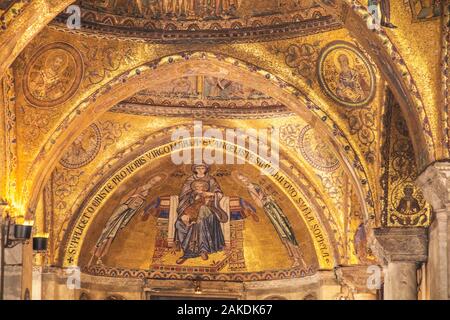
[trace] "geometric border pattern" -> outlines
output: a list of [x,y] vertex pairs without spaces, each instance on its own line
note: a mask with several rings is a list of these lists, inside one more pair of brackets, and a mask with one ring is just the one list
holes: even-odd
[[311,267],[307,269],[295,268],[283,270],[257,272],[229,273],[210,273],[206,274],[202,273],[197,274],[193,273],[185,273],[166,271],[115,268],[96,265],[94,266],[82,268],[82,271],[91,275],[118,278],[161,279],[184,280],[182,279],[190,280],[194,279],[199,280],[226,281],[257,281],[272,280],[287,279],[302,278],[313,275],[318,271]]

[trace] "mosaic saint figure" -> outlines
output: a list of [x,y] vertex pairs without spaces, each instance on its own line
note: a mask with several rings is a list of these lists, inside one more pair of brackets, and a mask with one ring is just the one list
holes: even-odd
[[182,77],[178,79],[177,79],[172,82],[173,86],[172,89],[172,93],[174,93],[183,96],[189,96],[194,91],[192,87],[193,86],[191,82],[188,77]]
[[182,265],[187,259],[200,257],[204,260],[208,260],[208,255],[222,251],[225,246],[224,236],[222,231],[221,224],[228,222],[228,215],[220,206],[220,201],[224,195],[222,190],[215,178],[209,175],[209,166],[205,164],[198,164],[192,166],[193,175],[187,178],[182,187],[179,197],[179,203],[177,209],[178,218],[175,223],[175,238],[177,243],[177,247],[183,251],[183,255],[175,262]]
[[226,8],[225,8],[227,0],[215,0],[215,12],[216,16],[220,16],[222,12],[226,12]]
[[50,100],[58,99],[60,97],[66,92],[66,85],[68,82],[70,76],[68,71],[69,59],[68,55],[62,52],[57,52],[50,55],[46,58],[42,69],[36,72],[32,72],[30,86],[31,92],[35,97]]
[[336,157],[329,146],[319,134],[314,130],[310,139],[311,143],[311,151],[316,155],[317,159],[320,159],[327,166],[334,166],[334,165],[337,161]]
[[160,0],[160,9],[162,14],[169,14],[173,12],[173,8],[174,0]]
[[159,6],[160,8],[159,0],[136,0],[136,4],[138,11],[141,16],[156,16],[159,12]]
[[143,15],[144,15],[145,10],[146,10],[144,6],[146,1],[144,0],[136,0],[136,5],[140,14]]
[[183,10],[185,15],[187,16],[191,16],[195,15],[195,0],[182,0],[184,1],[183,6],[184,10]]
[[336,95],[340,98],[345,101],[354,103],[359,102],[365,100],[371,90],[369,86],[364,79],[360,74],[350,63],[350,58],[346,54],[342,53],[337,58],[339,72],[339,76],[337,85],[336,90]]
[[239,1],[241,0],[223,0],[224,5],[223,6],[223,11],[227,13],[233,13],[237,10],[239,6]]
[[97,143],[97,139],[96,132],[89,129],[83,131],[81,135],[76,138],[62,158],[65,163],[73,164],[82,163],[92,156],[95,151],[94,150]]
[[176,0],[173,6],[173,11],[174,15],[178,17],[184,15],[186,11],[186,8],[185,8],[187,1],[185,0]]
[[416,18],[420,20],[427,19],[428,19],[441,16],[442,12],[441,7],[441,1],[439,0],[420,0],[418,1],[410,0],[410,3],[412,8],[416,15]]
[[112,243],[119,232],[127,226],[132,219],[143,207],[150,190],[162,180],[161,176],[158,175],[153,177],[144,185],[135,189],[122,198],[121,203],[113,212],[96,243],[93,253],[88,265],[91,265],[94,259],[97,258],[97,264],[102,264],[102,259],[107,253]]
[[195,0],[160,0],[159,3],[159,9],[161,14],[166,15],[173,15],[176,17],[192,15],[195,13]]
[[212,98],[228,99],[237,97],[241,98],[245,98],[245,93],[241,84],[225,79],[218,78],[214,77],[205,77],[205,96]]
[[417,199],[415,199],[413,195],[414,191],[413,187],[411,186],[406,186],[403,191],[404,195],[401,199],[396,209],[399,212],[403,214],[414,214],[419,212],[420,210],[420,205]]
[[222,84],[221,79],[214,77],[205,77],[205,95],[209,97],[218,97],[220,96],[223,89],[224,89],[224,85]]
[[397,28],[396,26],[391,23],[390,18],[390,0],[369,0],[368,5],[368,7],[373,7],[378,5],[379,4],[380,5],[381,17],[381,25],[388,28]]
[[136,9],[136,8],[135,1],[123,0],[116,0],[115,6],[118,10],[119,13],[124,14],[134,14]]
[[289,254],[294,260],[294,266],[298,266],[305,265],[300,248],[289,221],[277,203],[269,196],[264,192],[260,186],[252,182],[245,176],[239,173],[237,177],[244,185],[247,189],[250,195],[258,207],[262,208],[274,227],[283,243],[288,250]]

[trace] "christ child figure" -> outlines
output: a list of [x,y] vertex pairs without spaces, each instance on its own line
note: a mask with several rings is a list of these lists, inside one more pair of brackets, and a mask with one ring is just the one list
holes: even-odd
[[181,217],[182,222],[187,226],[191,226],[197,222],[198,218],[202,219],[206,208],[209,206],[213,198],[212,194],[208,192],[209,188],[209,184],[205,181],[199,180],[195,180],[191,186],[194,192],[193,194],[194,200],[190,206],[186,208]]

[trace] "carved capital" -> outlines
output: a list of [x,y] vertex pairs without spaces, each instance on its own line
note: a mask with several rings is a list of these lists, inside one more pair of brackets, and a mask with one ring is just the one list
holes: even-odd
[[386,260],[390,262],[423,262],[427,260],[428,236],[427,228],[378,228],[373,231],[378,244],[379,251]]
[[[373,293],[372,290],[368,288],[368,280],[370,275],[372,274],[367,266],[340,266],[335,269],[335,272],[339,285],[349,287],[353,293]],[[380,275],[382,276],[382,272]]]
[[438,210],[445,209],[450,203],[450,162],[438,162],[431,165],[417,178],[416,183],[422,190],[425,198],[432,206],[435,211]]

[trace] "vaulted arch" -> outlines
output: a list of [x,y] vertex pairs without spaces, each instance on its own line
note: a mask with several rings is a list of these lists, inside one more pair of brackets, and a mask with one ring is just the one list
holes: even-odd
[[[367,22],[370,16],[366,8],[359,1],[341,0],[334,1],[321,1],[321,6],[327,9],[342,20],[345,26],[352,34],[365,48],[376,62],[386,79],[389,83],[407,118],[407,123],[412,133],[413,143],[419,168],[422,168],[436,159],[434,140],[431,130],[431,124],[419,91],[400,52],[389,38],[384,30],[377,31],[369,30]],[[50,21],[66,7],[76,1],[71,0],[61,1],[20,1],[6,10],[3,14],[7,22],[4,29],[0,34],[0,62],[0,75],[4,74],[6,70],[25,47]],[[423,129],[415,131],[411,129],[418,127]],[[15,19],[18,15],[19,19]]]
[[87,98],[72,111],[51,136],[40,152],[41,156],[34,161],[27,177],[27,182],[23,190],[23,203],[27,202],[32,214],[36,205],[39,193],[56,163],[67,148],[85,128],[116,104],[129,97],[135,93],[148,88],[156,88],[161,84],[184,75],[196,74],[216,76],[234,81],[241,82],[245,79],[251,82],[255,89],[262,91],[270,90],[272,96],[310,123],[312,127],[327,136],[336,149],[337,153],[358,191],[358,196],[363,207],[368,223],[375,223],[375,218],[373,193],[370,189],[367,176],[353,147],[327,113],[296,89],[268,72],[230,57],[204,52],[191,52],[166,57],[138,67],[121,74]]
[[[374,298],[374,291],[366,289],[366,266],[379,263],[389,265],[385,285],[387,296],[416,298],[416,269],[428,256],[434,274],[437,265],[445,269],[445,250],[435,251],[433,246],[444,234],[446,220],[442,211],[434,217],[428,202],[440,198],[445,167],[436,165],[449,156],[447,93],[438,82],[447,80],[446,69],[435,62],[430,52],[442,50],[441,62],[445,63],[448,10],[445,4],[391,0],[393,25],[375,26],[364,0],[318,0],[299,4],[297,0],[254,0],[178,1],[178,6],[164,6],[168,2],[102,1],[9,0],[0,3],[0,124],[4,134],[0,136],[0,205],[0,223],[19,223],[24,219],[34,221],[33,237],[49,238],[48,257],[31,262],[31,242],[25,244],[21,295],[30,296],[32,265],[55,266],[51,273],[61,281],[65,267],[83,267],[86,293],[95,297],[108,296],[100,285],[97,293],[89,289],[90,283],[106,283],[106,277],[134,278],[135,289],[125,288],[127,279],[115,279],[117,293],[128,299],[131,293],[151,297],[151,288],[165,280],[190,281],[200,274],[213,295],[223,289],[215,287],[214,281],[239,282],[256,297],[275,296],[273,291],[255,293],[260,285],[250,282],[272,280],[284,287],[283,298],[304,297],[307,292],[323,299],[324,279],[330,280],[334,298],[357,298],[361,292]],[[197,182],[197,170],[186,163],[176,167],[170,156],[175,142],[171,134],[181,128],[194,133],[199,119],[206,128],[222,132],[232,128],[255,128],[272,132],[279,130],[281,163],[270,174],[260,178],[258,170],[263,162],[247,163],[242,167],[227,163],[201,167],[211,176]],[[218,240],[218,250],[208,247],[200,238],[187,239],[191,247],[181,247],[174,230],[184,230],[180,223],[201,235]],[[81,7],[82,29],[68,28],[65,7],[71,3]],[[179,190],[188,190],[190,204],[206,201],[191,214],[177,204],[186,194]],[[101,241],[113,220],[118,223],[106,243]],[[426,254],[426,231],[430,234],[430,254]],[[392,284],[409,285],[397,293]],[[415,184],[416,179],[427,189],[423,194]],[[401,270],[408,272],[406,281],[397,276]],[[253,155],[250,146],[239,155]],[[385,6],[380,7],[385,18],[389,16]],[[448,278],[439,270],[439,282]],[[151,280],[142,289],[140,279]],[[203,214],[216,224],[208,226]],[[317,287],[302,287],[309,280]],[[185,151],[194,151],[190,145],[183,144]],[[220,233],[228,236],[221,245]],[[240,149],[232,142],[230,150]],[[230,284],[230,290],[243,290]],[[202,285],[194,282],[195,291]]]
[[[111,159],[110,163],[104,163],[105,170],[101,170],[102,175],[93,180],[74,206],[72,210],[74,212],[60,247],[59,264],[65,267],[76,265],[80,265],[80,254],[84,255],[82,263],[86,264],[88,255],[91,249],[83,243],[85,239],[95,225],[98,230],[97,215],[106,209],[101,209],[108,203],[108,199],[117,198],[117,191],[129,181],[133,181],[135,175],[139,175],[139,171],[145,172],[147,167],[154,166],[158,160],[170,159],[171,153],[171,146],[181,142],[171,140],[172,131],[181,127],[174,128],[168,128],[161,132],[157,132],[143,139],[135,144],[120,152],[117,159]],[[292,206],[297,207],[297,218],[302,220],[308,226],[310,235],[315,248],[320,268],[331,268],[340,263],[339,249],[337,245],[336,237],[340,231],[330,224],[331,214],[330,209],[326,207],[325,201],[319,193],[312,194],[307,190],[316,187],[304,185],[303,173],[297,169],[293,170],[288,156],[283,151],[280,156],[285,160],[280,165],[280,169],[275,169],[273,177],[276,185],[276,178],[283,176],[295,190],[295,194],[290,193],[289,200]],[[117,182],[118,176],[137,161],[142,163],[142,166],[138,166],[124,178]],[[113,184],[114,186],[102,200],[97,197]],[[281,192],[286,193],[281,183],[278,187]],[[152,170],[153,174],[157,174],[158,170]],[[193,150],[193,148],[186,148],[187,151]],[[186,130],[192,126],[185,126]],[[223,143],[229,143],[225,141],[217,141]],[[254,164],[255,168],[259,168],[257,164]],[[128,190],[133,187],[127,186]]]

